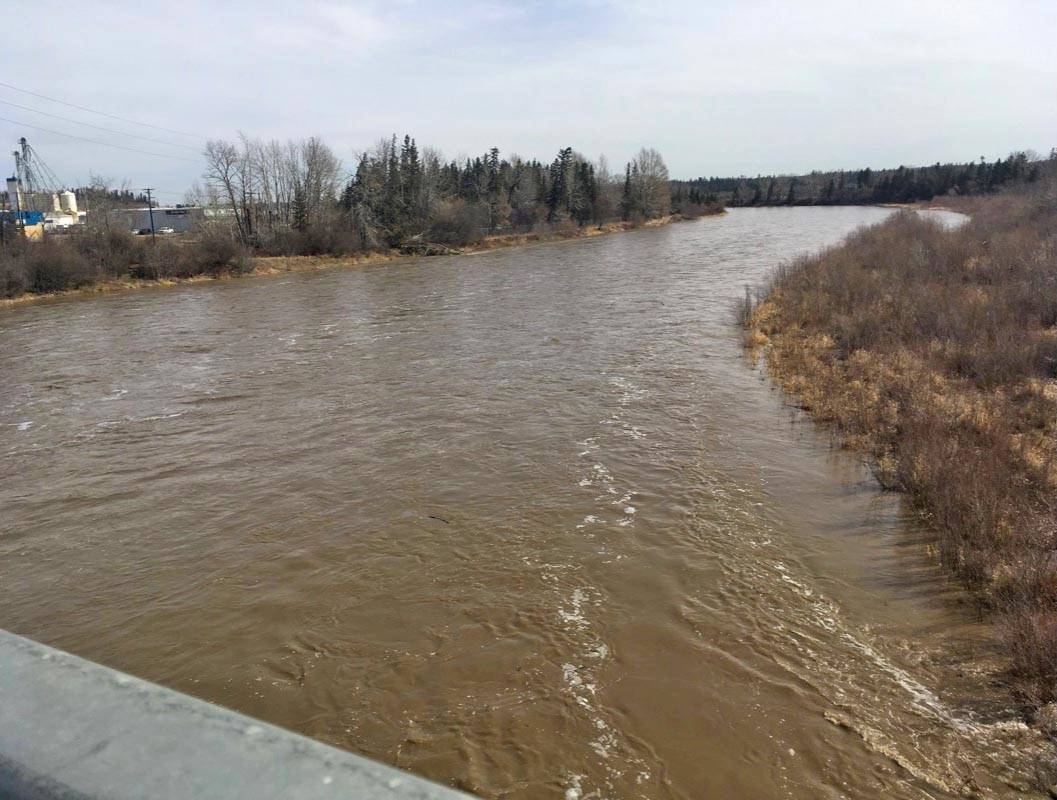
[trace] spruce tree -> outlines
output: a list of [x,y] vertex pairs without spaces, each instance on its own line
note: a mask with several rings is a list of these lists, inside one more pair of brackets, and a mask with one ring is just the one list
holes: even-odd
[[499,223],[499,210],[501,195],[499,149],[494,146],[489,152],[487,164],[487,194],[489,209],[489,228],[494,231]]
[[306,230],[308,226],[308,218],[306,198],[302,184],[299,182],[294,189],[292,216],[293,217],[292,226],[295,230],[302,231]]
[[631,219],[632,209],[632,188],[631,165],[629,161],[626,166],[625,180],[623,187],[621,203],[621,216],[622,220],[627,221]]

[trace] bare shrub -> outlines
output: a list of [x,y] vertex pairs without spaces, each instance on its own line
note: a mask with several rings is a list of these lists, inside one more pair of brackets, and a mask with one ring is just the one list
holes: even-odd
[[239,273],[247,271],[251,268],[251,262],[247,251],[234,237],[230,231],[223,229],[206,229],[202,234],[200,239],[189,248],[188,256],[195,274],[205,274],[216,275],[224,272]]
[[110,227],[91,227],[71,239],[67,242],[90,264],[99,275],[109,277],[120,277],[128,275],[130,267],[139,260],[141,245],[132,234],[127,231]]
[[0,297],[10,298],[19,296],[26,292],[28,283],[22,260],[13,253],[7,252],[0,254]]
[[883,224],[855,232],[841,245],[815,257],[801,259],[775,272],[768,293],[755,303],[748,295],[738,311],[750,342],[770,341],[769,370],[816,418],[833,424],[848,444],[873,454],[883,484],[903,489],[935,530],[941,561],[964,580],[998,616],[1009,649],[1017,693],[1028,704],[1051,702],[1057,694],[1057,576],[1052,498],[1057,495],[1057,248],[1057,191],[1052,180],[1033,190],[981,200],[970,222],[951,231],[910,211],[897,214]]
[[142,247],[138,263],[132,267],[131,273],[134,277],[146,280],[159,280],[191,277],[196,274],[196,269],[189,256],[189,248],[171,240],[160,240]]
[[445,245],[460,246],[479,243],[483,238],[483,233],[488,227],[488,209],[459,199],[438,203],[427,233],[430,241]]
[[1016,688],[1034,708],[1057,700],[1057,617],[1046,611],[1021,609],[1019,613],[1008,613],[1001,622],[1003,638],[1009,649]]
[[91,266],[76,249],[63,242],[48,238],[44,240],[27,246],[23,259],[28,290],[37,293],[52,293],[85,286],[94,280],[94,272]]
[[363,252],[367,249],[356,230],[338,226],[312,226],[302,230],[292,229],[277,229],[259,244],[258,253],[269,255],[292,256],[302,256],[321,255],[337,257],[351,255]]

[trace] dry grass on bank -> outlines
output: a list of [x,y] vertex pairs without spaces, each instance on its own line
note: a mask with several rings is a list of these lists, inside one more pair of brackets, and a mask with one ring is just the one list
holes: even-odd
[[742,311],[749,346],[767,345],[768,371],[818,420],[832,424],[846,444],[873,455],[882,484],[904,490],[936,530],[939,557],[994,610],[1009,652],[1015,693],[1028,708],[1057,701],[1057,295],[1057,189],[1052,182],[1027,194],[996,196],[978,204],[970,223],[950,231],[909,211],[852,235],[841,246],[780,268],[755,302],[748,296]]

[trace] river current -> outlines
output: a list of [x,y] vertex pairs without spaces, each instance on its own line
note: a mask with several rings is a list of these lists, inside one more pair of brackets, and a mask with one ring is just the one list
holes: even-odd
[[743,352],[733,320],[733,302],[778,263],[831,244],[890,210],[854,208],[738,209],[719,217],[603,237],[482,253],[44,302],[0,311],[0,626],[488,798],[948,798],[974,791],[993,797],[1028,797],[1033,741],[993,682],[1001,655],[970,601],[935,569],[927,538],[894,495],[881,492],[863,464],[805,421]]

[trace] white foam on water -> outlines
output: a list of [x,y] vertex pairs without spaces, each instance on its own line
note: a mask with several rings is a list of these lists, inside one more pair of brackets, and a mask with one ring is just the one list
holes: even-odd
[[586,776],[577,774],[568,776],[567,780],[568,784],[565,790],[564,795],[565,800],[580,800],[583,796],[582,783]]
[[159,415],[155,415],[139,418],[130,418],[129,421],[134,422],[146,422],[177,418],[183,416],[187,411],[181,411],[168,414]]
[[592,465],[592,470],[597,479],[608,482],[612,481],[613,477],[607,466],[601,463],[596,463]]
[[604,659],[608,657],[609,651],[608,646],[604,643],[600,643],[595,646],[593,650],[589,651],[587,655],[592,658],[599,659]]
[[587,627],[588,623],[583,611],[583,604],[585,599],[585,595],[582,589],[578,588],[574,590],[570,599],[570,607],[561,607],[558,611],[559,617],[567,624],[571,624],[578,628],[582,629]]
[[620,430],[621,433],[635,440],[641,440],[647,438],[647,434],[637,427],[628,423],[623,423],[622,427]]
[[960,733],[979,733],[979,727],[974,723],[959,717],[933,692],[902,669],[892,663],[867,643],[854,636],[851,632],[844,630],[843,637],[850,645],[864,654],[911,696],[911,704],[920,711],[946,724]]
[[648,394],[648,390],[643,389],[624,377],[617,376],[610,379],[610,384],[621,391],[621,395],[617,402],[623,407],[628,406],[633,400],[637,400],[644,397]]
[[583,685],[583,681],[575,665],[568,663],[563,663],[562,667],[564,680],[571,687],[579,687]]

